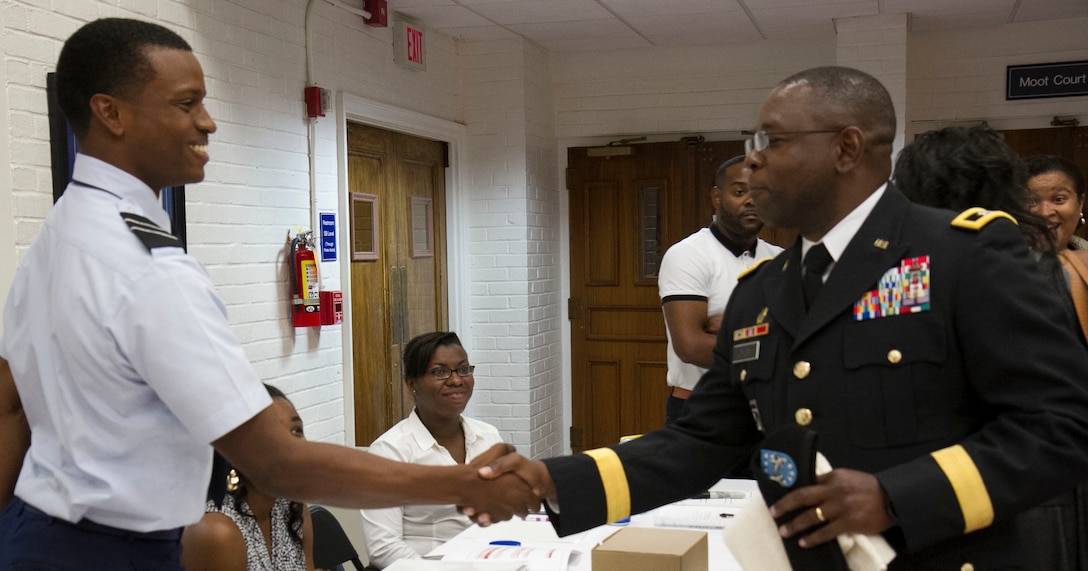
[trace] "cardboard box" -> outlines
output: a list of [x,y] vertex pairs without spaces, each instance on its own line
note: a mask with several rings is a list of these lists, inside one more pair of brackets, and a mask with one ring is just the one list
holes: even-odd
[[708,571],[708,545],[707,532],[703,531],[633,527],[626,527],[613,534],[592,551],[592,571]]

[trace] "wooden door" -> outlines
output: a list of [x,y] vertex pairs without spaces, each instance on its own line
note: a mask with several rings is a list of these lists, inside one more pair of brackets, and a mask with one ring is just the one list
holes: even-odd
[[[1071,161],[1078,166],[1082,173],[1088,174],[1088,127],[1056,127],[1051,128],[1001,131],[1008,145],[1020,155],[1025,157],[1037,154],[1049,154],[1056,155]],[[1075,231],[1078,236],[1088,239],[1088,226],[1082,226]]]
[[[666,339],[657,286],[657,265],[668,246],[710,223],[713,212],[709,194],[718,166],[728,158],[743,153],[743,141],[712,142],[684,141],[601,148],[572,148],[568,150],[568,187],[570,194],[571,297],[568,308],[572,327],[572,411],[571,448],[577,451],[617,442],[621,436],[646,432],[663,426],[666,396]],[[788,244],[794,239],[793,233],[766,228],[761,235],[773,242]]]
[[[350,122],[347,137],[348,159],[348,185],[354,207],[351,222],[351,255],[355,254],[355,245],[371,243],[364,236],[357,242],[355,232],[366,232],[370,224],[377,228],[376,252],[351,262],[352,338],[354,364],[355,443],[365,446],[409,413],[412,405],[403,382],[401,362],[402,345],[416,335],[448,327],[445,234],[445,144]],[[372,221],[370,211],[377,214]]]

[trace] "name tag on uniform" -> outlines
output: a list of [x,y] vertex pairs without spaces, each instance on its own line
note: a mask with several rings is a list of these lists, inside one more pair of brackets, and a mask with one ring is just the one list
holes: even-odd
[[732,361],[734,364],[754,361],[759,358],[760,348],[760,341],[752,341],[744,343],[734,344],[733,349]]

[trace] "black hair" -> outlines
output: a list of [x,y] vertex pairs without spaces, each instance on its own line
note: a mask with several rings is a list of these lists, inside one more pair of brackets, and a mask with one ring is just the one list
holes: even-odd
[[875,77],[856,69],[838,66],[828,66],[809,69],[798,73],[780,82],[779,86],[806,85],[810,87],[821,111],[828,113],[840,125],[829,125],[827,128],[855,126],[867,134],[874,143],[891,145],[895,138],[896,120],[893,102],[886,88]]
[[1074,190],[1079,198],[1083,199],[1085,195],[1085,176],[1075,164],[1061,157],[1053,155],[1037,155],[1026,158],[1028,178],[1051,172],[1058,172],[1064,174],[1073,182]]
[[714,184],[720,188],[725,176],[727,169],[739,163],[743,163],[746,157],[745,155],[738,155],[724,161],[718,168],[715,175]]
[[[302,539],[303,516],[304,506],[301,502],[289,501],[289,515],[287,526],[292,539],[296,544],[301,545]],[[242,515],[255,518],[252,510],[245,501],[248,488],[244,485],[239,485],[235,490],[226,492],[235,499],[235,506]],[[273,399],[280,398],[293,405],[283,391],[271,385],[264,383],[267,392]]]
[[1046,221],[1030,210],[1030,192],[1027,187],[1028,172],[1023,160],[1006,144],[1001,134],[983,126],[948,127],[924,133],[901,151],[895,165],[893,180],[896,187],[913,201],[922,204],[959,211],[975,206],[1007,212],[1017,220],[1020,231],[1031,248],[1046,252],[1054,252],[1053,240]]
[[155,71],[147,55],[147,47],[161,47],[192,52],[191,46],[176,33],[160,25],[131,19],[106,18],[90,22],[71,35],[65,43],[58,58],[56,73],[57,98],[60,106],[78,140],[84,137],[89,129],[91,114],[89,104],[91,97],[101,93],[123,98],[130,96],[138,89],[154,79]]
[[403,354],[403,368],[405,380],[410,381],[422,377],[425,373],[431,359],[438,347],[454,345],[464,347],[455,332],[438,331],[420,335],[410,340],[405,346]]

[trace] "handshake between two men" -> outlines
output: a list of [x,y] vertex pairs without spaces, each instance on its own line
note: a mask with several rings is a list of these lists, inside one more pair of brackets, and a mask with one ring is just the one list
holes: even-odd
[[457,506],[459,510],[481,526],[510,519],[514,516],[524,517],[528,512],[539,510],[542,500],[555,498],[554,484],[546,467],[542,462],[532,461],[517,453],[513,445],[501,443],[493,446],[485,453],[473,459],[468,466],[478,473],[480,480],[477,485],[470,485],[468,490],[464,490],[465,502]]

